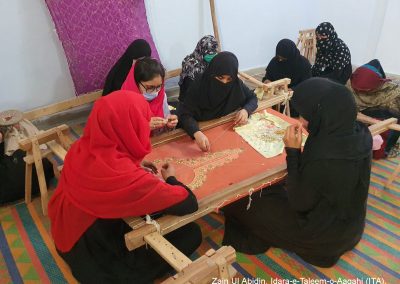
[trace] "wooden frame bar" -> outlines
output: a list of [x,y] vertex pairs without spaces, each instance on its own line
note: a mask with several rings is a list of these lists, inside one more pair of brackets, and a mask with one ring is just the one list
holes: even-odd
[[[23,140],[19,142],[19,145],[22,150],[26,151],[26,156],[23,158],[26,164],[25,173],[25,203],[31,203],[32,183],[32,177],[33,163],[35,165],[41,196],[42,213],[47,216],[48,192],[43,166],[42,159],[49,154],[53,153],[61,159],[64,160],[70,145],[70,141],[65,135],[69,128],[65,124],[57,127],[40,133],[32,137]],[[46,144],[51,150],[40,150],[40,144]]]
[[[162,134],[158,136],[152,137],[151,141],[153,147],[165,144],[185,136],[188,134],[182,129],[177,129],[170,132]],[[199,124],[200,130],[204,131],[211,128],[218,126],[234,119],[236,112],[228,115],[221,118],[216,119],[205,122],[200,122]],[[268,99],[264,101],[259,101],[257,111],[263,110],[265,109],[281,103],[285,101],[287,97],[286,95],[278,95]]]
[[185,267],[189,266],[192,262],[190,259],[175,247],[167,240],[157,232],[155,232],[145,236],[145,242],[149,245],[173,267],[178,272],[182,271]]
[[[102,96],[102,90],[92,92],[74,97],[74,98],[66,100],[46,106],[31,110],[24,113],[24,118],[30,120],[34,120],[42,117],[52,115],[64,111],[68,110],[94,102]],[[179,76],[181,72],[181,69],[171,70],[166,72],[165,80],[167,79]]]
[[309,60],[312,65],[315,61],[317,51],[316,46],[316,36],[315,29],[308,29],[306,30],[300,30],[299,32],[299,36],[296,45],[298,48],[301,54]]
[[370,130],[372,136],[379,134],[389,129],[389,126],[397,123],[397,119],[395,118],[388,118],[390,119],[383,120],[369,126],[369,130]]
[[224,246],[216,251],[212,249],[206,252],[204,255],[197,259],[188,266],[174,276],[169,278],[162,283],[165,284],[210,283],[210,279],[217,278],[223,283],[229,283],[236,273],[236,270],[231,265],[236,259],[235,250],[231,247]]
[[[160,233],[164,234],[168,233],[205,215],[206,215],[222,205],[226,200],[234,196],[246,193],[251,188],[256,188],[284,176],[286,172],[286,165],[282,165],[250,179],[243,181],[224,190],[224,191],[199,201],[199,211],[182,217],[170,216],[165,216],[157,220],[160,226]],[[144,237],[148,234],[155,232],[156,228],[152,225],[148,225],[143,222],[138,226],[138,218],[126,218],[125,221],[135,230],[125,235],[126,245],[130,251],[141,246],[145,243]],[[378,134],[390,129],[397,129],[400,125],[396,124],[397,119],[393,118],[381,121],[359,114],[358,119],[375,123],[369,127],[372,135]],[[208,129],[229,121],[233,118],[233,114],[217,120],[212,121],[203,127],[203,129]],[[159,141],[154,142],[155,145],[161,145],[175,140],[181,137],[180,133],[178,133],[164,140],[162,136]],[[261,105],[258,110],[262,110],[266,107],[273,105],[272,101],[267,101]]]
[[[225,204],[225,203],[238,195],[247,195],[250,188],[257,188],[261,186],[269,184],[282,178],[286,175],[286,165],[281,165],[256,176],[245,180],[231,186],[216,194],[207,197],[199,201],[199,210],[193,213],[183,216],[173,216],[167,215],[156,220],[160,227],[160,233],[163,235],[175,230],[208,214],[214,211]],[[125,240],[128,250],[133,250],[145,244],[145,236],[155,232],[158,230],[152,225],[144,224],[140,227],[135,226],[135,230],[125,234]],[[131,219],[124,219],[128,224],[132,225]]]
[[220,52],[222,48],[221,45],[221,43],[219,35],[219,30],[216,16],[215,9],[215,1],[213,0],[211,0],[209,1],[211,14],[212,22],[213,26],[214,36],[216,39],[218,43],[218,51]]

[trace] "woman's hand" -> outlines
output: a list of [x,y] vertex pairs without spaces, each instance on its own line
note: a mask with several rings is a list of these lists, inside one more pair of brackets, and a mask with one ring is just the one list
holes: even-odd
[[197,131],[194,135],[195,140],[197,144],[202,151],[206,152],[210,151],[210,144],[208,139],[206,135],[200,131]]
[[299,149],[301,148],[302,140],[302,133],[303,129],[300,123],[298,124],[288,126],[285,132],[283,139],[285,146],[289,148],[294,148]]
[[164,180],[166,181],[169,177],[174,176],[176,175],[175,170],[175,169],[172,164],[166,163],[162,166],[161,170],[161,174]]
[[175,115],[170,115],[167,117],[168,121],[167,124],[166,124],[168,128],[173,128],[177,126],[178,122],[178,117]]
[[142,168],[149,172],[154,173],[152,174],[157,174],[158,172],[158,170],[156,166],[153,162],[143,160],[141,164]]
[[151,117],[149,125],[150,125],[150,129],[152,130],[164,127],[167,123],[167,120],[163,118],[159,117]]
[[237,124],[241,125],[247,123],[248,118],[249,116],[248,112],[244,109],[243,109],[239,111],[236,115],[234,123]]

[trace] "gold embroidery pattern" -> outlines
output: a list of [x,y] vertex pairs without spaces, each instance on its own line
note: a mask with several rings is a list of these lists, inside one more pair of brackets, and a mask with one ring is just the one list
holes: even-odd
[[289,123],[280,118],[266,112],[253,114],[246,125],[235,128],[235,131],[248,143],[257,151],[262,155],[267,158],[273,157],[278,155],[282,153],[284,148],[283,140],[282,139],[284,135],[286,127],[290,124]]
[[[242,126],[236,127],[235,130],[244,140],[258,152],[266,158],[270,158],[278,155],[282,153],[284,149],[283,137],[286,129],[290,124],[284,120],[265,111],[262,113],[256,113],[251,116],[247,124]],[[303,135],[303,142],[305,138]]]
[[193,169],[194,174],[194,178],[188,186],[190,189],[194,190],[202,186],[207,178],[207,173],[212,170],[225,164],[229,163],[238,158],[243,151],[243,149],[238,148],[234,149],[229,149],[222,151],[211,153],[207,153],[200,157],[194,158],[181,158],[171,157],[163,159],[159,159],[152,161],[157,165],[167,163],[171,163],[184,165],[189,167]]

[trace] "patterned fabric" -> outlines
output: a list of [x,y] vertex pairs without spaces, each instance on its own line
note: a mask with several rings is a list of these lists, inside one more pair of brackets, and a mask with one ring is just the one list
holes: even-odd
[[352,89],[356,102],[359,110],[363,110],[367,108],[374,108],[378,107],[384,109],[386,109],[400,116],[400,80],[392,80],[384,83],[381,87],[376,90],[368,92],[357,92]]
[[[315,267],[305,262],[292,253],[279,249],[274,248],[263,254],[255,255],[237,254],[237,259],[233,266],[239,272],[235,277],[241,278],[252,278],[266,279],[265,283],[272,283],[271,279],[296,279],[297,283],[301,283],[301,279],[326,279],[328,284],[330,279],[344,283],[344,279],[354,279],[354,284],[357,278],[366,283],[368,277],[380,278],[380,283],[398,283],[400,275],[400,183],[396,179],[388,188],[384,188],[383,184],[400,162],[400,158],[380,160],[373,162],[367,210],[366,225],[362,240],[353,250],[346,253],[334,267],[328,269]],[[28,207],[24,203],[0,208],[0,283],[76,283],[67,266],[56,252],[49,233],[49,220],[41,214],[40,201],[37,197]],[[196,221],[202,228],[203,236],[203,243],[190,259],[195,259],[202,255],[211,248],[218,249],[221,245],[224,229],[224,220],[222,215],[212,213]],[[71,127],[71,138],[77,138],[82,134],[83,124]],[[379,283],[371,280],[370,283]]]
[[197,44],[195,50],[189,55],[185,57],[182,63],[182,71],[180,77],[179,85],[181,85],[186,77],[190,77],[193,81],[198,74],[202,74],[208,65],[208,64],[204,59],[204,55],[211,55],[217,53],[218,43],[214,36],[208,35],[202,38]]
[[324,22],[317,27],[316,32],[318,35],[327,36],[327,39],[317,39],[317,52],[315,64],[312,66],[312,70],[313,76],[318,76],[322,75],[324,71],[329,70],[331,71],[336,70],[340,70],[344,69],[347,65],[351,64],[351,56],[350,51],[346,44],[339,38],[333,26],[329,22]]
[[134,39],[141,38],[145,39],[150,45],[153,51],[153,56],[158,58],[157,52],[152,38],[147,20],[144,0],[136,0],[116,1],[108,0],[90,1],[86,0],[82,1],[76,0],[45,0],[56,27],[59,38],[64,48],[71,74],[75,86],[76,94],[81,94],[102,88],[108,72],[127,47]]

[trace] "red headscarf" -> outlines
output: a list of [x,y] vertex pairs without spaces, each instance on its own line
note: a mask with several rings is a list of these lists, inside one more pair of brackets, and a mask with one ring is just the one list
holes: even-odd
[[354,90],[358,92],[368,92],[373,91],[381,87],[385,82],[390,81],[389,79],[382,78],[379,73],[376,72],[372,70],[365,65],[356,69],[355,71],[351,76],[351,85]]
[[150,109],[143,96],[127,91],[117,91],[105,97],[100,98],[95,104],[89,118],[82,137],[68,151],[58,186],[49,203],[48,210],[51,223],[51,232],[57,248],[63,252],[69,251],[89,227],[94,223],[97,218],[119,218],[149,214],[165,209],[185,199],[189,195],[183,187],[169,185],[142,169],[140,165],[143,158],[151,151],[149,122],[150,118]]
[[[164,105],[165,92],[164,83],[158,93],[158,96],[153,100],[148,102],[149,105],[152,113],[152,117],[160,117],[164,118],[163,103]],[[136,63],[131,68],[128,74],[126,79],[121,88],[121,90],[124,90],[133,91],[140,94],[141,93],[138,86],[137,85],[134,78],[134,71]]]

